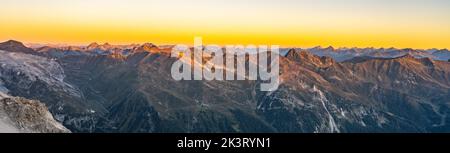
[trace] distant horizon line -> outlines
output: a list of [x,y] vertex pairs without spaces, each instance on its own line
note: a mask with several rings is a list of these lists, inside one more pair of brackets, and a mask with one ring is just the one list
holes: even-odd
[[[96,41],[89,43],[46,43],[26,42],[15,39],[10,39],[6,40],[0,41],[0,43],[11,41],[15,41],[23,43],[26,47],[33,48],[40,48],[35,46],[46,47],[44,46],[53,47],[86,47],[92,44],[96,43],[99,45],[103,45],[108,44],[114,46],[139,45],[142,45],[148,43],[155,44],[153,45],[160,46],[173,46],[181,44],[193,47],[193,45],[189,45],[181,43],[176,44],[174,43],[155,43],[151,42],[135,43],[120,43],[100,42]],[[331,47],[335,49],[366,49],[370,48],[375,49],[403,49],[424,50],[449,50],[449,48],[439,48],[435,47],[429,48],[423,48],[401,47],[396,47],[392,46],[388,47],[375,47],[371,46],[359,47],[355,46],[349,47],[336,47],[332,45],[323,45],[307,46],[297,45],[293,46],[289,45],[282,46],[284,45],[279,45],[281,49],[282,48],[287,49],[285,48],[307,49],[317,48],[318,47],[323,48],[327,48]],[[257,46],[264,45],[269,45],[267,44],[228,44],[226,45],[220,45],[218,46],[237,45],[244,45],[242,46],[253,45]],[[218,45],[216,44],[207,44],[210,45]]]

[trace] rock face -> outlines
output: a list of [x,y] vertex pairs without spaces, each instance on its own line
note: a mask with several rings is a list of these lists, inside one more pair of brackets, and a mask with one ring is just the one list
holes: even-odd
[[68,119],[73,115],[77,116],[82,116],[84,112],[88,112],[81,100],[82,95],[77,89],[63,81],[65,76],[64,72],[61,66],[54,60],[47,58],[34,55],[17,52],[0,51],[0,97],[23,97],[29,99],[42,101],[40,102],[47,104],[50,110],[56,118],[63,116]]
[[0,132],[15,133],[67,133],[71,132],[61,124],[54,120],[52,114],[48,111],[46,106],[38,101],[30,100],[24,98],[16,97],[8,97],[6,98],[0,98]]
[[359,59],[352,62],[337,63],[331,62],[322,67],[322,57],[314,56],[299,56],[293,59],[289,55],[287,60],[281,60],[283,84],[281,88],[267,97],[261,108],[262,112],[280,128],[291,127],[289,130],[293,132],[299,129],[318,132],[418,132],[449,131],[448,120],[444,114],[449,113],[450,66],[447,62],[433,61],[429,59],[416,59],[410,55],[396,58],[377,58]]
[[[39,101],[26,99],[21,97],[13,97],[19,95],[31,97],[32,94],[41,94],[40,92],[34,89],[39,88],[37,84],[46,84],[50,88],[63,90],[64,88],[68,89],[67,84],[62,83],[63,73],[57,63],[49,59],[29,54],[25,54],[21,52],[10,52],[0,51],[1,56],[0,57],[0,132],[22,133],[65,133],[70,131],[54,119],[52,114],[50,113],[45,105]],[[45,96],[50,97],[49,92],[46,92]],[[17,94],[21,92],[27,93],[29,94]]]
[[[260,81],[176,81],[171,78],[171,65],[178,59],[169,57],[168,48],[162,49],[147,43],[147,49],[132,48],[122,49],[108,55],[98,54],[66,54],[72,50],[55,50],[47,48],[53,54],[41,54],[42,57],[26,54],[0,52],[0,91],[9,95],[39,100],[47,106],[56,119],[73,132],[304,132],[308,133],[355,132],[450,132],[450,91],[450,63],[429,58],[421,58],[408,54],[402,56],[388,57],[360,56],[344,62],[325,56],[320,57],[306,50],[288,50],[285,56],[280,56],[280,75],[281,83],[278,90],[271,92],[260,92],[259,87]],[[330,47],[322,50],[339,54],[340,50]],[[401,52],[415,52],[412,50],[405,50]],[[397,53],[393,50],[387,54]]]

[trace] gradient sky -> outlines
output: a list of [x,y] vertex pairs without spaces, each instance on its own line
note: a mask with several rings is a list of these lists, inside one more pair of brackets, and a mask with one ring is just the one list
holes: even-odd
[[214,44],[259,44],[306,47],[321,45],[325,46],[346,47],[388,47],[411,48],[450,48],[450,0],[444,0],[69,0],[0,0],[0,41],[13,39],[29,43],[48,43],[87,44],[91,42],[121,44],[151,42],[159,44],[192,44],[195,36],[203,36],[203,43]]

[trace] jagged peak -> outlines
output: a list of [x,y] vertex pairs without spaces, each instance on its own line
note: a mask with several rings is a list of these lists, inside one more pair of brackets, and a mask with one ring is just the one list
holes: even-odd
[[99,44],[97,42],[93,42],[88,45],[89,46],[99,46]]
[[94,43],[91,43],[85,48],[89,49],[98,48],[100,45],[96,42],[92,42]]
[[144,44],[137,48],[135,50],[139,52],[145,51],[146,52],[156,53],[159,52],[159,48],[155,45],[152,43],[144,43]]
[[412,54],[408,53],[404,55],[399,57],[393,59],[414,59],[415,60],[416,59]]
[[22,42],[15,40],[9,40],[4,42],[1,44],[6,44],[19,45],[25,46]]
[[23,43],[15,40],[8,40],[8,41],[1,43],[0,44],[0,49],[2,50],[14,52],[20,52],[29,54],[33,54],[34,52],[34,50],[25,46]]
[[316,46],[309,49],[323,49],[322,46],[318,45],[320,46]]
[[2,45],[12,46],[19,47],[26,47],[22,42],[14,40],[10,40],[6,41],[2,43],[0,43]]
[[293,48],[291,49],[290,49],[286,55],[286,59],[287,58],[294,61],[299,61],[313,64],[317,66],[328,66],[333,64],[331,63],[335,63],[334,59],[333,59],[330,57],[325,57],[327,56],[322,57],[315,55],[310,52],[306,50],[298,50]]
[[[325,48],[321,46],[317,46],[312,48],[310,48],[306,50],[317,51],[328,51],[335,52],[340,50],[333,47],[334,46],[329,46]],[[348,48],[343,49],[346,50],[348,50]]]
[[43,46],[41,47],[40,47],[36,49],[35,50],[39,52],[44,52],[52,50],[58,50],[60,49],[49,46]]
[[389,48],[386,49],[388,50],[393,50],[397,49],[393,47],[389,47]]
[[405,48],[400,50],[403,50],[401,51],[411,52],[416,51],[414,49],[410,48]]
[[326,50],[330,50],[334,51],[335,49],[335,48],[331,46],[327,46],[329,47],[325,48]]
[[292,48],[288,50],[286,56],[286,57],[293,56],[293,54],[296,54],[296,49],[294,48]]
[[151,48],[154,47],[158,47],[152,43],[145,43],[141,46],[144,47]]
[[372,50],[376,48],[373,47],[367,47],[362,49],[367,49]]
[[[286,57],[291,58],[304,58],[308,59],[317,56],[313,54],[306,50],[301,50],[300,48],[300,50],[293,48],[291,49],[289,49],[287,55],[286,53]],[[319,58],[318,55],[317,58]]]

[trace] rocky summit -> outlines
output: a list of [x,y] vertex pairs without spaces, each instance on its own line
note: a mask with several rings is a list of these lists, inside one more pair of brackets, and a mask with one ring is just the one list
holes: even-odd
[[17,97],[9,97],[0,99],[0,132],[21,133],[70,133],[70,131],[61,124],[55,120],[45,105],[38,101]]

